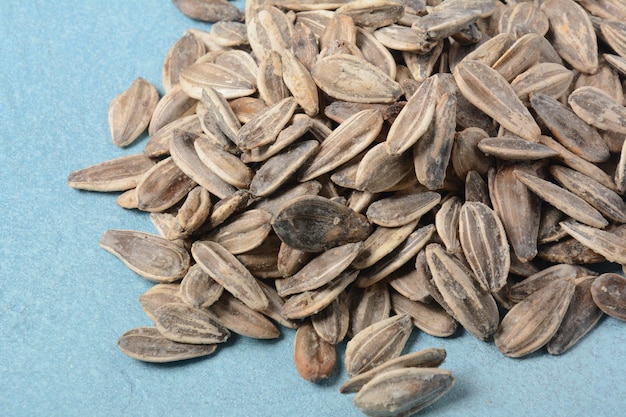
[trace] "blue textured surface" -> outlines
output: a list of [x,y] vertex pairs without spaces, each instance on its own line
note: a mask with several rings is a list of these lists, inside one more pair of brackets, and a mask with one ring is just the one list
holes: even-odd
[[[2,180],[0,214],[0,416],[359,416],[352,404],[352,395],[343,396],[336,391],[346,378],[345,370],[338,371],[327,384],[315,385],[300,379],[291,362],[293,331],[286,331],[280,340],[265,343],[236,336],[210,358],[177,364],[157,366],[131,360],[117,350],[116,339],[129,328],[150,324],[136,298],[151,286],[98,246],[101,234],[110,227],[153,231],[146,215],[120,209],[115,203],[116,195],[80,192],[65,185],[68,172],[99,162],[142,150],[146,138],[125,151],[112,145],[107,124],[108,102],[140,75],[161,88],[161,63],[168,49],[188,27],[208,28],[183,16],[166,0],[106,1],[4,1],[0,2],[0,171]],[[456,387],[442,400],[421,413],[426,416],[622,416],[626,407],[626,326],[608,317],[571,351],[558,358],[542,352],[518,361],[502,357],[492,344],[482,343],[466,333],[446,340],[415,333],[408,348],[443,347],[449,352],[445,366],[456,375]]]

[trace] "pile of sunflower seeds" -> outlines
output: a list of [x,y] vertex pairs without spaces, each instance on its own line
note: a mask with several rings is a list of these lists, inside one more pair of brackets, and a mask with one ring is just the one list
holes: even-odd
[[106,230],[99,244],[142,277],[157,283],[138,299],[155,326],[131,329],[119,338],[119,348],[135,360],[169,362],[210,355],[232,332],[254,338],[278,338],[280,326],[295,329],[294,360],[298,372],[309,381],[324,380],[335,370],[337,345],[346,339],[345,365],[349,378],[339,391],[356,394],[353,404],[371,416],[411,415],[443,396],[455,382],[450,372],[437,367],[446,359],[444,350],[432,348],[401,355],[413,328],[444,338],[462,328],[511,357],[521,357],[544,347],[551,354],[562,354],[593,328],[604,313],[626,321],[626,278],[617,273],[596,273],[588,265],[609,262],[626,266],[626,97],[626,2],[619,0],[578,1],[408,0],[248,0],[245,13],[224,0],[173,0],[180,11],[193,19],[215,22],[209,32],[191,28],[168,50],[163,67],[163,94],[141,77],[110,103],[109,122],[114,144],[125,147],[149,131],[143,154],[125,156],[71,173],[67,183],[77,189],[120,193],[118,205],[148,212],[158,234],[126,230]]

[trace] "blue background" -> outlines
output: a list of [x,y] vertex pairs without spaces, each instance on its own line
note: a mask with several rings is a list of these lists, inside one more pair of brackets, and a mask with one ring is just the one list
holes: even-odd
[[[130,272],[121,262],[97,246],[101,235],[109,227],[154,231],[146,215],[121,209],[115,203],[116,195],[75,191],[65,184],[69,172],[122,155],[141,152],[146,137],[126,151],[112,145],[107,123],[108,102],[140,75],[156,85],[162,93],[161,64],[170,46],[190,27],[209,29],[207,25],[187,19],[168,0],[52,1],[0,1],[0,6],[0,194],[0,416],[361,416],[352,405],[352,395],[340,395],[337,388],[348,378],[340,365],[328,383],[316,385],[300,379],[292,363],[293,331],[284,331],[282,339],[267,342],[235,337],[207,359],[169,365],[148,365],[126,357],[116,347],[117,338],[127,329],[150,324],[136,298],[153,285]],[[465,333],[449,339],[438,339],[415,331],[406,350],[445,347],[449,355],[444,365],[456,375],[456,385],[446,397],[420,414],[428,416],[619,416],[626,410],[626,327],[615,319],[606,318],[578,345],[561,357],[552,357],[543,351],[518,361],[504,357],[493,347]]]

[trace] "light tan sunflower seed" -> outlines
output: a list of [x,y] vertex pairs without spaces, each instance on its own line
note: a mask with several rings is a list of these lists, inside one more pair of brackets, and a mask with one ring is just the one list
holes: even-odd
[[155,165],[155,161],[141,154],[118,157],[109,161],[99,163],[95,165],[72,172],[68,177],[67,184],[73,188],[85,190],[106,192],[117,191],[124,191],[134,188],[149,169]]
[[541,10],[547,17],[549,21],[552,44],[562,58],[577,70],[587,73],[594,73],[598,67],[598,51],[596,34],[589,16],[583,8],[573,0],[546,0],[541,5]]
[[423,82],[432,75],[435,66],[443,51],[444,45],[444,41],[438,41],[429,52],[425,53],[403,52],[403,58],[413,78],[419,82]]
[[234,47],[246,45],[248,44],[246,25],[242,22],[228,21],[220,21],[211,25],[210,34],[212,41],[223,47]]
[[315,116],[319,111],[319,103],[317,87],[309,71],[295,55],[291,50],[287,49],[282,52],[281,56],[283,69],[282,73],[284,83],[295,98],[297,102],[303,109],[308,116]]
[[444,187],[445,179],[455,136],[455,131],[456,105],[457,101],[456,96],[447,93],[439,98],[435,110],[435,115],[431,127],[421,139],[413,145],[413,162],[416,176],[420,184],[424,185],[430,190],[437,190]]
[[592,297],[591,288],[596,278],[594,275],[587,277],[583,277],[576,281],[575,291],[567,311],[556,333],[546,346],[549,354],[556,355],[561,354],[570,348],[575,344],[590,331],[591,331],[602,317],[603,313],[595,303]]
[[445,199],[441,204],[435,215],[435,225],[439,236],[448,252],[455,253],[461,250],[458,233],[459,217],[462,204],[461,199],[457,196],[451,196]]
[[280,336],[280,332],[274,324],[261,313],[252,309],[242,302],[225,291],[219,299],[208,307],[208,311],[214,315],[217,322],[233,332],[247,337],[259,339],[273,339]]
[[284,299],[277,294],[275,288],[259,280],[259,284],[269,301],[269,305],[267,309],[262,310],[261,312],[286,328],[297,329],[301,323],[289,319],[282,315],[282,307],[284,304]]
[[412,415],[438,400],[451,389],[454,383],[454,379],[450,371],[437,368],[421,368],[410,367],[391,370],[380,374],[364,385],[353,400],[355,406],[367,415],[385,416]]
[[277,293],[282,297],[316,289],[326,284],[334,279],[342,273],[352,262],[361,250],[364,245],[360,242],[356,243],[350,243],[327,250],[309,261],[306,265],[293,275],[282,280]]
[[391,307],[389,291],[385,282],[381,281],[366,288],[351,287],[349,292],[350,314],[348,336],[351,338],[365,328],[390,317]]
[[316,332],[322,339],[331,344],[335,345],[342,341],[346,335],[349,327],[349,301],[346,292],[339,295],[335,300],[320,312],[311,316],[311,322]]
[[[292,119],[292,123],[280,131],[275,141],[268,145],[244,151],[241,156],[242,161],[246,163],[255,162],[262,162],[267,160],[298,140],[303,137],[312,126],[313,124],[313,120],[307,116],[302,114],[296,114]],[[304,117],[296,117],[299,115]]]
[[583,224],[571,221],[560,222],[561,227],[570,235],[585,246],[591,249],[595,252],[605,257],[608,261],[626,265],[626,241],[621,233],[605,231]]
[[355,44],[356,40],[356,26],[354,20],[348,15],[334,13],[327,23],[319,39],[319,45],[320,51],[327,49],[335,42],[350,44]]
[[491,67],[514,42],[516,38],[511,33],[499,33],[478,46],[471,52],[465,56],[461,62],[470,61],[479,61],[487,66]]
[[568,98],[568,103],[577,115],[586,122],[595,127],[600,129],[609,130],[622,133],[626,133],[626,108],[619,103],[615,102],[612,97],[596,87],[585,86],[577,89],[570,94]]
[[189,192],[185,201],[179,209],[176,216],[179,223],[185,232],[185,234],[191,234],[201,226],[205,222],[209,215],[212,205],[209,192],[203,187],[197,186]]
[[249,210],[235,216],[226,223],[221,225],[202,238],[213,241],[218,243],[231,253],[235,255],[247,252],[261,245],[267,237],[271,230],[271,223],[272,218],[271,214],[264,211],[256,209],[257,210]]
[[[486,175],[489,168],[494,165],[494,158],[484,154],[478,147],[478,143],[483,139],[490,136],[485,131],[479,128],[471,127],[456,133],[451,155],[451,164],[458,178],[466,178],[468,172],[473,171],[477,172],[482,175]],[[457,102],[457,111],[458,109],[458,100]]]
[[297,104],[296,99],[292,97],[288,97],[269,107],[260,113],[242,127],[237,134],[237,143],[242,150],[248,150],[271,144],[275,141],[278,135],[291,118],[296,108]]
[[232,186],[241,189],[247,189],[255,173],[236,156],[230,153],[206,140],[195,140],[193,145],[199,160],[223,181]]
[[193,243],[191,251],[194,258],[208,274],[228,291],[251,308],[258,311],[268,308],[268,302],[267,298],[259,286],[257,281],[245,267],[241,263],[237,258],[216,242],[204,241],[197,241]]
[[171,282],[181,279],[186,273],[189,267],[190,259],[188,252],[177,244],[155,235],[136,231],[111,229],[104,232],[100,241],[100,246],[117,257],[134,272],[151,281],[164,283]]
[[434,10],[424,16],[417,18],[411,26],[412,29],[425,34],[428,40],[433,41],[441,40],[453,35],[477,20],[480,14],[476,10],[456,8],[451,7],[444,9]]
[[298,20],[295,25],[292,40],[293,43],[292,48],[294,54],[302,64],[306,67],[309,72],[312,70],[314,64],[318,57],[319,51],[320,50],[316,36],[310,28]]
[[511,165],[504,165],[499,168],[495,175],[492,187],[493,191],[491,198],[493,206],[502,222],[513,251],[519,260],[525,262],[534,258],[537,253],[537,240],[540,216],[540,205],[538,197],[533,193],[522,183],[518,179],[514,172],[520,169],[533,170],[526,164],[513,164]]
[[404,7],[401,3],[389,0],[360,0],[347,3],[336,10],[337,14],[350,16],[359,27],[372,28],[376,28],[386,26],[396,22],[400,17],[404,11]]
[[149,157],[161,157],[170,154],[170,142],[173,135],[174,131],[179,130],[200,135],[203,133],[203,124],[198,114],[189,114],[191,115],[184,116],[166,125],[153,134],[145,145],[143,153]]
[[622,21],[612,18],[602,21],[600,24],[600,29],[603,40],[619,55],[626,58],[626,24]]
[[152,327],[139,327],[126,331],[118,340],[117,345],[120,350],[128,356],[134,359],[146,362],[165,363],[202,357],[214,353],[217,347],[216,344],[203,345],[180,343],[172,341],[162,336],[156,328]]
[[272,223],[273,229],[283,242],[296,249],[308,252],[317,252],[337,246],[349,243],[358,242],[365,239],[370,233],[371,226],[364,216],[355,212],[346,206],[318,196],[301,196],[290,201],[276,214]]
[[275,191],[292,177],[305,161],[315,154],[319,146],[318,142],[314,140],[307,140],[309,141],[298,142],[287,148],[281,153],[270,158],[257,170],[250,184],[250,192],[254,195],[258,197],[269,195]]
[[195,264],[188,269],[180,284],[180,296],[185,302],[193,307],[200,308],[205,308],[211,305],[219,299],[223,292],[223,287],[214,280],[201,268],[199,264]]
[[305,265],[314,257],[314,253],[301,251],[293,248],[281,241],[277,262],[277,266],[280,273],[281,277],[285,278],[295,274]]
[[127,146],[134,142],[146,129],[150,122],[153,113],[159,101],[159,94],[156,88],[148,81],[140,77],[135,80],[128,89],[116,96],[111,102],[108,111],[108,118],[109,126],[114,144],[121,147]]
[[209,1],[199,0],[173,0],[174,4],[182,14],[193,19],[209,22],[230,21],[239,21],[243,20],[244,16],[243,12],[237,7],[225,0],[213,0]]
[[179,86],[177,86],[160,98],[157,104],[152,112],[150,121],[148,127],[148,135],[153,136],[157,132],[168,124],[184,116],[189,115],[194,113],[197,100],[191,97]]
[[387,190],[399,183],[411,170],[412,161],[410,153],[405,153],[398,155],[391,155],[386,151],[386,143],[382,142],[368,150],[359,163],[355,179],[355,184],[358,190],[375,193]]
[[319,88],[331,97],[341,100],[362,103],[391,103],[397,100],[403,93],[402,89],[398,83],[389,77],[387,73],[362,58],[344,54],[342,55],[331,55],[317,61],[312,69],[311,74]]
[[345,359],[345,367],[350,377],[372,369],[388,360],[398,357],[402,351],[411,333],[413,327],[409,316],[405,315],[396,315],[374,324],[362,330],[353,336],[351,340],[346,344]]
[[557,264],[548,267],[540,271],[529,276],[525,279],[511,286],[509,292],[509,296],[512,302],[519,303],[532,294],[553,282],[559,280],[563,280],[574,281],[582,277],[597,275],[586,268],[578,265],[564,264]]
[[602,55],[608,64],[609,64],[619,72],[623,75],[626,75],[626,58],[617,55],[609,54],[606,53]]
[[550,137],[542,135],[540,138],[540,143],[557,151],[559,156],[555,157],[565,165],[590,177],[610,189],[616,190],[616,185],[612,178],[598,166],[575,154],[559,143]]
[[513,136],[501,136],[503,137],[488,138],[482,139],[478,144],[478,148],[485,153],[504,160],[535,160],[549,158],[558,155],[558,152],[546,146],[539,143],[531,142],[521,138]]
[[156,328],[164,337],[174,342],[194,344],[212,344],[225,342],[230,337],[230,332],[224,327],[216,321],[214,316],[203,309],[195,308],[182,303],[167,303],[156,309],[154,313]]
[[[200,101],[207,107],[209,115],[213,116],[214,121],[220,131],[233,143],[237,143],[237,137],[238,133],[241,128],[241,124],[226,99],[226,98],[220,91],[210,87],[207,87],[202,90]],[[215,131],[216,136],[220,134]]]
[[391,79],[396,79],[397,65],[393,56],[389,50],[370,32],[361,27],[357,27],[356,45],[362,53],[364,58],[369,62],[382,69]]
[[176,131],[171,140],[170,145],[171,158],[179,169],[187,176],[213,194],[221,198],[232,196],[238,189],[223,180],[216,173],[203,163],[198,154],[196,147],[202,148],[205,142],[207,146],[213,146],[208,138],[191,133],[182,131]]
[[519,171],[514,171],[514,175],[535,194],[545,201],[577,220],[594,227],[603,228],[608,225],[608,221],[594,208],[584,200],[567,190],[527,172]]
[[291,48],[292,44],[293,25],[284,12],[276,7],[268,5],[258,8],[254,14],[247,22],[247,29],[248,39],[253,52],[258,60],[262,60],[267,53],[272,50],[281,53],[287,48]]
[[336,365],[336,351],[334,346],[321,338],[316,332],[310,323],[306,323],[299,327],[295,334],[294,343],[294,362],[297,370],[301,377],[312,382],[317,382],[329,378],[333,371]]
[[608,218],[616,222],[622,223],[626,223],[626,205],[620,195],[589,177],[574,170],[556,165],[550,166],[550,172],[555,179],[570,191],[578,196],[594,207]]
[[327,284],[313,291],[308,291],[289,297],[285,302],[282,308],[282,315],[290,319],[299,319],[307,317],[317,313],[325,308],[345,290],[357,277],[359,271],[353,271],[347,270],[338,277]]
[[594,74],[587,74],[583,73],[579,74],[573,87],[573,91],[584,86],[589,86],[597,88],[601,90],[611,97],[617,103],[621,104],[624,99],[622,85],[618,73],[608,64],[602,61],[599,66],[598,71]]
[[429,224],[416,230],[399,246],[393,251],[371,267],[362,271],[356,284],[362,288],[370,286],[381,280],[386,278],[390,274],[398,269],[411,260],[429,241],[435,232],[435,228],[433,224]]
[[500,352],[510,357],[522,357],[539,349],[549,342],[558,329],[568,308],[575,291],[575,286],[573,282],[566,280],[557,280],[531,295],[516,305],[505,315],[494,337],[496,346]]
[[446,305],[453,313],[454,318],[468,331],[479,339],[486,340],[498,329],[499,316],[497,305],[491,294],[481,289],[476,278],[470,270],[453,256],[449,254],[438,244],[431,244],[426,247],[426,260],[433,277],[434,283]]
[[403,242],[417,226],[418,221],[417,219],[402,226],[396,227],[387,227],[379,226],[374,231],[363,243],[362,249],[354,261],[351,266],[356,269],[364,269],[373,265],[385,256],[391,252]]
[[185,93],[190,97],[200,100],[204,89],[212,88],[221,94],[227,99],[231,99],[251,95],[256,91],[255,85],[243,76],[237,73],[233,70],[211,62],[198,62],[188,67],[179,74],[180,86]]
[[493,292],[500,291],[506,284],[510,266],[510,253],[506,234],[501,221],[493,209],[480,202],[465,202],[460,209],[459,220],[459,238],[465,258],[470,266],[483,290]]
[[124,192],[124,193],[120,194],[116,200],[116,204],[122,208],[131,209],[135,209],[138,207],[138,203],[137,198],[136,189],[133,188]]
[[370,205],[367,211],[367,217],[369,221],[375,224],[386,227],[399,227],[419,219],[438,204],[441,200],[441,195],[433,191],[420,191],[409,193],[398,193],[392,196],[378,200]]
[[259,69],[257,81],[259,95],[265,102],[269,106],[273,105],[288,97],[290,93],[283,80],[283,66],[280,53],[273,51],[269,51],[259,65]]
[[529,93],[535,94],[541,93],[555,99],[562,97],[568,90],[574,78],[574,73],[561,65],[554,63],[546,62],[536,64],[520,74],[511,81],[511,85],[520,99],[525,105],[529,105]]
[[340,387],[339,391],[344,394],[358,392],[364,385],[375,377],[387,371],[404,368],[429,368],[439,366],[446,359],[446,352],[444,349],[430,348],[402,355],[394,359],[389,360],[371,370],[357,375],[351,378]]
[[520,74],[528,69],[537,63],[540,57],[541,45],[542,36],[535,33],[529,33],[522,36],[515,41],[491,67],[501,74],[509,83]]
[[616,273],[604,273],[595,279],[591,287],[591,293],[594,301],[599,308],[605,313],[615,318],[626,321],[626,279],[622,276]]
[[399,155],[409,149],[426,133],[434,118],[436,105],[436,94],[437,86],[435,78],[429,76],[420,86],[417,91],[413,94],[392,125],[387,136],[386,142],[387,150],[391,155]]
[[164,60],[162,71],[162,81],[163,87],[166,93],[171,91],[179,82],[179,75],[183,70],[194,63],[207,52],[205,44],[191,32],[187,32],[171,46]]
[[417,301],[413,301],[395,292],[391,292],[391,299],[392,309],[398,314],[405,314],[410,316],[414,326],[432,336],[439,337],[447,337],[453,335],[456,331],[457,323],[441,306],[436,303],[424,303]]
[[149,218],[160,236],[168,240],[172,241],[184,238],[184,231],[178,222],[175,215],[169,212],[163,212],[161,213],[150,213]]
[[529,141],[537,142],[542,132],[529,112],[519,99],[510,84],[496,71],[478,61],[463,61],[456,66],[453,74],[460,91],[469,102],[491,117],[502,126],[511,132]]
[[436,43],[428,39],[427,33],[414,30],[406,26],[393,24],[375,30],[373,34],[376,39],[387,48],[398,51],[418,53],[426,53],[433,49]]
[[161,306],[168,303],[180,303],[184,302],[180,293],[180,283],[161,283],[153,286],[144,293],[138,298],[144,312],[150,320],[155,321],[154,311]]
[[207,222],[206,222],[197,233],[201,235],[225,222],[227,219],[235,213],[239,212],[246,207],[250,199],[250,193],[245,190],[239,190],[233,194],[222,199],[215,204]]
[[538,5],[527,2],[520,2],[506,8],[500,17],[498,24],[500,33],[513,33],[517,35],[522,35],[528,33],[536,33],[542,36],[546,35],[549,29],[549,21]]

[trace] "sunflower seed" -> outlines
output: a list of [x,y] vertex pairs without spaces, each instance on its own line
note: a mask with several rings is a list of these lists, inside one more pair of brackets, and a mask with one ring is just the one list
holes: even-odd
[[187,303],[193,307],[200,308],[205,308],[211,305],[219,299],[223,292],[223,287],[214,280],[201,268],[199,264],[195,264],[190,267],[180,284],[180,294],[182,299]]
[[119,349],[128,356],[141,361],[147,362],[164,363],[190,359],[207,356],[215,352],[217,347],[216,344],[208,344],[200,345],[174,342],[162,336],[156,328],[152,327],[140,327],[126,331],[119,339],[117,344]]
[[261,313],[252,309],[242,302],[225,291],[219,299],[208,307],[208,311],[214,315],[217,322],[232,332],[248,337],[260,339],[273,339],[280,336],[280,332],[274,324]]
[[334,345],[323,340],[316,332],[310,323],[306,323],[299,327],[295,334],[294,343],[294,362],[297,370],[301,377],[312,382],[317,382],[328,378],[332,373],[336,365],[336,351]]
[[605,273],[596,278],[591,286],[591,294],[595,303],[604,313],[621,320],[626,321],[626,290],[625,292],[626,279],[621,275],[614,273]]
[[123,147],[130,145],[133,142],[145,131],[149,124],[156,107],[159,100],[159,94],[155,87],[143,78],[139,77],[133,82],[129,88],[117,96],[111,101],[108,112],[108,120],[113,142],[118,146]]
[[166,338],[174,342],[194,344],[212,344],[225,342],[230,337],[230,332],[215,320],[214,316],[205,310],[192,307],[182,303],[167,303],[156,309],[154,313],[156,329]]

